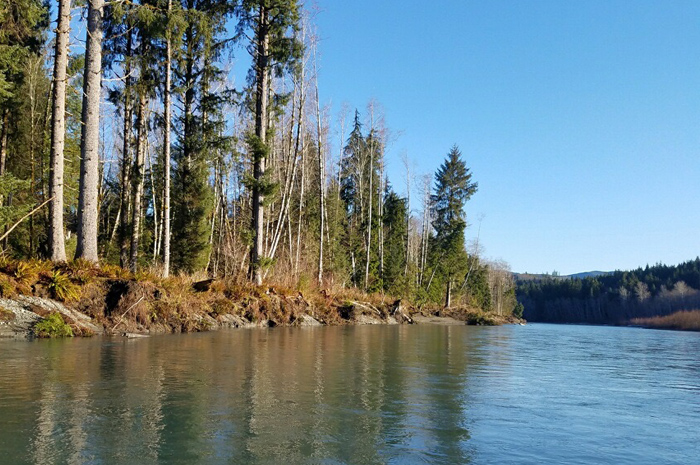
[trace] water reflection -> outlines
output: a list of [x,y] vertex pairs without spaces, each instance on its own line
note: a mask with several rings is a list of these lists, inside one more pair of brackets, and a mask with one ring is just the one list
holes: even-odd
[[472,346],[480,342],[452,334],[455,328],[437,327],[418,332],[406,327],[390,328],[332,328],[221,332],[217,334],[157,337],[140,340],[77,340],[3,344],[2,363],[6,381],[2,382],[0,445],[16,463],[286,463],[383,463],[407,460],[468,462],[470,455],[464,394],[471,367],[483,363]]
[[[398,326],[240,330],[219,333],[156,337],[139,340],[105,339],[0,343],[0,449],[3,463],[112,463],[116,464],[199,463],[536,463],[568,461],[583,463],[623,463],[625,454],[643,464],[626,446],[653,458],[654,441],[645,447],[635,434],[663,426],[668,444],[690,444],[681,455],[697,451],[698,410],[688,407],[678,411],[684,430],[663,418],[663,410],[670,411],[698,394],[698,361],[683,354],[700,348],[698,338],[640,340],[636,332],[600,333],[604,329],[492,328]],[[627,445],[610,447],[606,433],[595,426],[599,424],[629,427]],[[652,391],[659,388],[671,401],[654,412],[656,424],[638,422],[656,401]],[[649,359],[649,349],[665,351],[666,366]]]

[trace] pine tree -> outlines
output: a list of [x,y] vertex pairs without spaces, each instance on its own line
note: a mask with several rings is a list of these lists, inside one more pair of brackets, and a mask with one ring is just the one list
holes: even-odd
[[350,256],[351,269],[350,273],[352,282],[357,286],[361,281],[361,269],[360,263],[365,235],[363,225],[364,212],[365,208],[366,184],[365,162],[367,150],[367,144],[362,132],[362,125],[360,121],[359,113],[356,109],[352,129],[344,149],[344,156],[340,164],[340,200],[344,203],[347,220],[347,228],[345,238],[346,249]]
[[385,290],[391,293],[405,295],[408,281],[405,276],[405,271],[407,260],[406,254],[407,220],[408,215],[407,200],[401,197],[389,187],[384,202],[383,224],[386,237],[384,246],[386,257],[382,271],[382,279]]
[[436,234],[431,239],[431,262],[434,269],[445,286],[445,307],[450,307],[452,298],[452,286],[458,275],[465,273],[468,267],[467,260],[467,254],[464,243],[464,233],[467,225],[464,207],[466,203],[477,190],[478,184],[471,181],[472,175],[461,157],[461,153],[455,144],[450,151],[445,161],[440,167],[435,175],[435,189],[431,199],[432,225]]
[[299,16],[297,0],[241,0],[238,9],[239,23],[238,27],[240,36],[250,27],[254,32],[254,38],[250,48],[253,57],[252,78],[254,90],[254,102],[255,132],[248,137],[249,146],[253,163],[252,176],[249,182],[252,193],[252,217],[251,226],[253,241],[250,252],[249,279],[258,284],[262,284],[263,270],[266,261],[264,255],[264,217],[265,195],[271,193],[272,187],[266,174],[266,159],[270,151],[268,136],[268,122],[270,83],[270,73],[273,69],[279,74],[294,67],[301,53],[301,45],[292,33],[299,28]]
[[227,16],[230,11],[228,3],[223,0],[184,0],[182,13],[185,20],[180,49],[174,64],[175,81],[181,90],[182,112],[176,124],[179,136],[175,152],[175,172],[173,181],[172,258],[172,268],[190,272],[205,268],[208,260],[210,229],[209,222],[213,201],[213,193],[208,181],[210,170],[209,166],[217,151],[226,149],[227,139],[221,135],[223,123],[221,108],[230,96],[230,91],[224,90],[215,95],[211,90],[214,85],[221,83],[222,71],[216,66],[227,42],[222,40]]

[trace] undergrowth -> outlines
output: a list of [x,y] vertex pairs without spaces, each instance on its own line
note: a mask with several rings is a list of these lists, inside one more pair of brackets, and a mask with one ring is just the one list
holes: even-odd
[[[363,314],[387,321],[395,309],[396,297],[380,293],[366,293],[358,289],[330,286],[321,289],[302,281],[285,285],[268,283],[264,286],[256,286],[242,279],[228,278],[210,280],[203,274],[190,275],[180,274],[165,278],[160,277],[155,270],[151,269],[134,274],[115,265],[98,265],[82,260],[56,264],[49,261],[15,261],[0,256],[0,297],[9,298],[22,294],[46,297],[65,302],[92,318],[108,332],[177,332],[204,331],[218,324],[227,325],[253,324],[274,326],[299,324],[303,315],[309,315],[326,325],[351,324],[357,315]],[[431,314],[439,310],[441,314],[465,321],[469,324],[486,325],[505,323],[502,318],[468,309],[442,310],[425,306],[419,310]],[[61,328],[58,319],[70,329],[70,325],[58,315],[45,319],[43,325],[57,330]],[[410,302],[402,301],[402,312],[411,313],[418,311]],[[71,334],[80,334],[77,324]]]
[[73,337],[73,330],[63,319],[60,313],[55,312],[50,314],[45,318],[34,325],[33,330],[35,336],[41,338],[50,338]]

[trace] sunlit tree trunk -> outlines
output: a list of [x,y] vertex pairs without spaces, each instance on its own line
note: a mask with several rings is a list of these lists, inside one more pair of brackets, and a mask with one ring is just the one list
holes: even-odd
[[323,274],[324,268],[323,264],[324,256],[324,240],[325,218],[325,183],[326,179],[324,157],[322,147],[321,117],[319,96],[318,83],[318,75],[316,55],[316,48],[314,47],[315,86],[317,130],[317,146],[319,177],[319,214],[320,218],[319,227],[319,244],[318,273],[317,278],[319,287],[323,285]]
[[69,37],[70,29],[71,9],[70,0],[60,0],[58,8],[58,22],[56,31],[54,68],[53,77],[51,142],[50,165],[50,176],[49,197],[53,199],[49,205],[49,239],[50,257],[52,261],[59,262],[66,261],[63,212],[64,208],[63,188],[64,182],[65,113]]
[[263,153],[254,153],[253,168],[254,185],[252,191],[252,220],[253,242],[250,254],[250,260],[249,279],[258,285],[262,285],[262,275],[261,262],[264,243],[264,210],[262,186],[265,172],[265,145],[267,141],[267,113],[269,86],[269,37],[268,12],[266,7],[261,4],[256,27],[256,39],[255,72],[256,80],[255,135]]
[[127,31],[124,69],[123,118],[123,133],[121,174],[120,209],[121,213],[119,233],[120,251],[120,264],[123,268],[127,268],[129,261],[129,253],[130,237],[129,230],[131,214],[131,172],[133,163],[131,147],[133,109],[132,98],[132,66],[131,62],[133,34],[131,29]]
[[81,141],[81,158],[78,217],[78,236],[76,258],[80,258],[94,262],[98,261],[97,237],[98,233],[98,196],[100,175],[99,174],[99,135],[101,79],[102,40],[103,34],[102,26],[104,5],[104,0],[88,0],[88,14],[86,40],[85,66],[83,90],[82,124]]
[[[163,224],[163,276],[168,278],[170,269],[170,237],[171,233],[170,226],[170,184],[171,178],[170,174],[171,150],[171,89],[172,85],[171,81],[172,77],[171,65],[172,57],[172,49],[170,29],[166,33],[166,50],[164,102],[164,174]],[[172,10],[172,0],[168,0],[168,15]]]
[[147,133],[146,115],[147,107],[147,98],[144,91],[139,96],[139,104],[137,112],[137,120],[138,124],[137,135],[137,146],[136,157],[133,169],[133,194],[131,248],[130,267],[132,272],[136,272],[138,261],[138,256],[140,240],[141,218],[143,206],[144,174],[145,156]]

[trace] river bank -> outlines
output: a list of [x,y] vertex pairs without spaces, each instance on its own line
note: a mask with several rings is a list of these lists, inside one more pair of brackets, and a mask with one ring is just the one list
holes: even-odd
[[131,336],[165,333],[194,332],[230,328],[364,324],[387,324],[440,323],[492,325],[516,322],[468,308],[439,309],[426,307],[417,308],[410,303],[385,295],[363,293],[355,289],[291,289],[276,285],[259,286],[223,279],[199,279],[195,276],[177,276],[164,279],[149,273],[132,274],[120,268],[107,265],[99,267],[81,261],[59,264],[44,261],[22,262],[7,261],[0,265],[0,337],[27,337],[38,334],[36,325],[52,317],[45,325],[67,325],[74,336],[89,336],[101,334]]
[[691,311],[681,311],[670,314],[670,315],[646,318],[639,318],[631,320],[631,325],[652,329],[661,329],[687,331],[700,331],[700,310],[693,310]]

